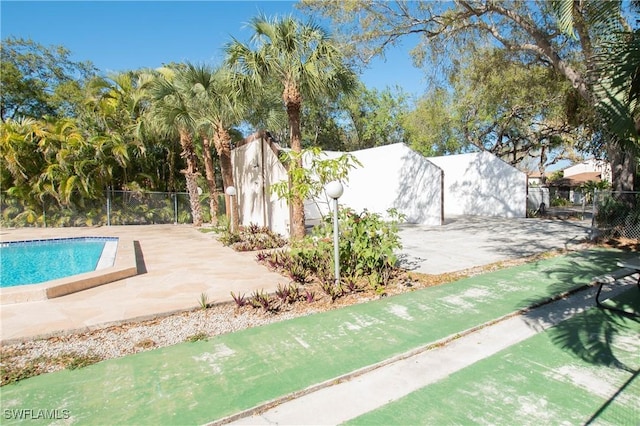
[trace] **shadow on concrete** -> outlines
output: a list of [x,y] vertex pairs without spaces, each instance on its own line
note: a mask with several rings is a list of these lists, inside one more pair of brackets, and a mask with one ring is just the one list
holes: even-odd
[[[547,287],[546,294],[556,295],[554,299],[560,299],[569,294],[589,298],[587,306],[594,307],[572,317],[570,321],[562,321],[550,331],[552,342],[589,363],[631,370],[615,357],[611,349],[613,338],[621,332],[629,328],[629,323],[640,323],[640,318],[629,317],[621,313],[595,307],[595,299],[591,293],[583,292],[579,295],[577,293],[587,287],[594,277],[610,270],[617,260],[630,257],[631,253],[612,251],[591,251],[581,253],[580,258],[582,262],[572,261],[561,267],[545,272],[555,283]],[[632,288],[614,299],[619,308],[640,309],[640,295],[637,288]],[[570,307],[563,311],[550,312],[547,319],[563,318],[581,311]],[[524,300],[523,306],[540,306],[549,302],[548,296]],[[523,317],[534,327],[539,319],[526,312]]]
[[632,376],[617,390],[615,394],[606,401],[593,415],[589,420],[585,422],[585,426],[593,424],[597,421],[604,412],[623,394],[627,387],[629,387],[638,376],[640,370],[636,370]]
[[525,218],[505,218],[470,216],[448,216],[442,226],[424,226],[408,224],[401,224],[400,231],[403,247],[401,251],[407,255],[405,260],[411,260],[412,266],[406,266],[423,273],[432,274],[451,272],[511,259],[516,259],[555,250],[565,250],[574,249],[580,244],[588,241],[590,233],[590,223],[586,221],[572,221]]
[[139,241],[135,240],[134,243],[134,248],[137,270],[137,274],[145,274],[148,272],[147,270],[143,252]]

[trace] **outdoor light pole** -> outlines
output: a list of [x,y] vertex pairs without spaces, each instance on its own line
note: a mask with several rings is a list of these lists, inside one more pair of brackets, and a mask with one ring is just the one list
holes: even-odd
[[225,190],[225,194],[229,196],[230,198],[230,232],[232,233],[235,231],[234,226],[234,206],[233,197],[237,194],[236,190],[234,186],[228,186]]
[[325,191],[328,196],[334,200],[333,213],[333,224],[334,246],[334,257],[335,279],[335,284],[339,286],[340,280],[339,249],[339,235],[338,212],[338,199],[343,193],[344,189],[342,184],[338,181],[333,181],[326,184]]

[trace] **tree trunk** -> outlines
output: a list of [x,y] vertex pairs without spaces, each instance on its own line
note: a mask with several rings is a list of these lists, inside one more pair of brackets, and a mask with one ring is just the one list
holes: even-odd
[[625,149],[616,142],[609,142],[607,145],[608,151],[608,155],[612,170],[612,191],[634,191],[634,179],[637,161],[633,150]]
[[231,159],[231,138],[227,130],[221,125],[217,125],[214,135],[214,142],[220,161],[221,170],[223,185],[225,192],[225,210],[227,215],[232,221],[232,228],[237,230],[239,224],[238,205],[237,196],[231,197],[226,194],[226,188],[230,186],[234,186],[233,171]]
[[181,156],[186,159],[187,169],[182,171],[185,176],[187,189],[189,196],[190,203],[192,214],[192,221],[194,226],[202,226],[202,217],[197,184],[197,165],[195,153],[193,148],[192,135],[187,131],[181,128],[180,133],[180,142],[182,149]]
[[[294,85],[286,85],[283,97],[286,106],[289,123],[290,131],[291,150],[296,153],[302,152],[301,141],[301,130],[300,115],[302,99],[298,88]],[[294,196],[291,200],[290,231],[290,235],[292,239],[302,239],[305,235],[305,222],[304,201],[294,192]],[[302,167],[302,157],[298,155],[296,163],[293,167]]]
[[218,195],[216,189],[215,174],[213,160],[211,153],[211,148],[209,140],[206,135],[202,135],[203,153],[204,157],[206,177],[209,193],[209,203],[211,215],[211,225],[216,226],[218,223],[217,217],[218,205]]

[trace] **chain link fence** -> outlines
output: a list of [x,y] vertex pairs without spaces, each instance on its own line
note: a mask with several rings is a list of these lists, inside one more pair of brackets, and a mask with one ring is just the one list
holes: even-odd
[[[98,226],[121,225],[174,224],[186,224],[193,223],[188,193],[184,192],[169,193],[165,192],[115,191],[111,190],[104,193],[104,197],[96,200],[85,200],[67,205],[60,204],[55,198],[45,196],[36,203],[26,203],[4,192],[0,193],[0,224],[4,227],[23,227],[27,226],[40,227]],[[204,222],[209,222],[211,218],[208,196],[203,194],[199,200]],[[220,215],[224,210],[224,196],[220,195],[218,202],[219,208],[215,215]]]
[[600,238],[626,238],[634,240],[640,240],[640,192],[633,192],[595,191],[593,195],[593,218],[592,220],[593,236]]

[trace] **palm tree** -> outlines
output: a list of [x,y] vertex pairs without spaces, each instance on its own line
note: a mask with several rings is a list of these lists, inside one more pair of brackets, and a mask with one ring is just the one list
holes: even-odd
[[[234,89],[233,82],[227,69],[221,67],[216,69],[210,67],[187,64],[185,71],[188,79],[193,85],[193,108],[198,119],[198,127],[202,138],[209,185],[212,199],[217,196],[209,143],[210,134],[219,158],[223,184],[224,189],[234,184],[231,156],[231,137],[229,129],[241,120],[247,108],[247,98],[240,96],[240,92]],[[237,200],[225,194],[225,206],[227,216],[233,217],[233,229],[237,229],[238,222],[237,205]]]
[[[323,96],[336,96],[340,93],[348,93],[355,88],[355,74],[345,66],[342,55],[337,45],[322,28],[312,22],[302,23],[291,17],[269,19],[262,16],[252,20],[250,24],[254,32],[250,44],[244,44],[235,39],[226,46],[227,62],[242,80],[247,83],[245,87],[264,87],[271,78],[279,84],[282,93],[282,100],[287,113],[290,135],[290,148],[296,154],[300,154],[302,149],[301,138],[301,111],[303,99],[316,99]],[[291,238],[301,238],[305,235],[304,201],[300,196],[293,196],[291,202]],[[295,162],[288,167],[302,168],[302,155],[297,155]]]
[[198,175],[197,160],[193,140],[196,123],[191,106],[192,84],[173,68],[163,67],[158,70],[158,74],[150,86],[149,91],[153,100],[149,113],[150,120],[153,127],[168,137],[178,137],[182,149],[181,156],[186,160],[186,169],[181,170],[185,177],[192,215],[193,226],[202,226],[202,216],[197,181]]
[[[640,29],[633,30],[624,18],[622,1],[591,1],[579,2],[571,0],[559,0],[553,3],[559,29],[574,37],[576,32],[581,42],[589,48],[584,48],[589,66],[589,79],[593,84],[593,97],[592,102],[599,114],[608,140],[607,146],[609,158],[613,167],[613,182],[617,191],[633,189],[633,174],[637,167],[637,156],[640,151],[639,139],[640,127]],[[634,1],[630,4],[636,11],[640,9],[640,2]]]
[[[142,122],[145,88],[149,78],[144,73],[130,71],[112,75],[107,78],[97,77],[91,80],[86,88],[87,94],[81,118],[83,124],[91,135],[90,140],[96,147],[99,155],[96,174],[103,176],[108,176],[107,184],[111,186],[115,184],[124,185],[129,183],[129,170],[132,164],[131,157],[142,157],[145,153],[146,148],[139,136],[139,128]],[[115,183],[113,173],[114,168],[121,171]]]

